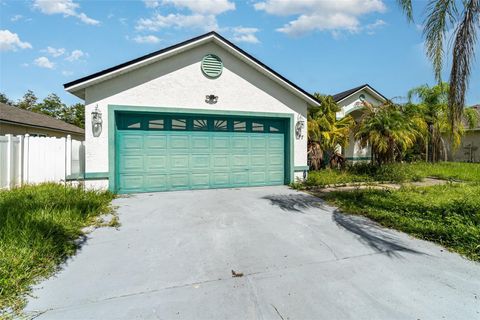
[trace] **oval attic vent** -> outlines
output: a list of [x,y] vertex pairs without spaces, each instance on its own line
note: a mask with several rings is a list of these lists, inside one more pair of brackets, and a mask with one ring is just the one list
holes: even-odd
[[212,78],[217,78],[221,75],[223,67],[223,64],[221,59],[217,56],[213,54],[207,54],[202,60],[201,67],[202,71],[207,77]]

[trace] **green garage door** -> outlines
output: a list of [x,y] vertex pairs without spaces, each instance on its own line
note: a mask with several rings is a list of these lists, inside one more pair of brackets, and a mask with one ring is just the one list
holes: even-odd
[[121,193],[178,190],[234,187],[276,185],[285,184],[285,122],[280,120],[243,118],[229,118],[194,116],[153,115],[149,114],[141,115],[124,113],[117,115],[116,145],[117,191]]

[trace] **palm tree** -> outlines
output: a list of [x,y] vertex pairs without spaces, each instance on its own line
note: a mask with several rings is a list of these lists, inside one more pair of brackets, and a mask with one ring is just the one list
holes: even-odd
[[384,104],[379,106],[374,106],[364,102],[363,114],[355,130],[355,137],[359,142],[361,147],[371,146],[372,150],[372,158],[379,166],[385,163],[389,163],[402,159],[405,151],[413,146],[420,134],[413,120],[406,115],[402,110],[401,106],[396,105],[389,101]]
[[[438,161],[442,154],[445,161],[447,157],[447,145],[444,138],[449,132],[449,123],[448,100],[449,84],[443,82],[432,87],[424,85],[411,89],[408,93],[408,103],[405,107],[404,112],[411,118],[417,120],[417,130],[422,133],[426,151],[426,160],[432,162]],[[464,132],[466,126],[472,128],[477,125],[478,117],[478,113],[472,109],[465,109],[463,118],[454,134],[453,139],[456,145],[460,144],[460,139]],[[411,99],[415,97],[419,100],[419,104],[414,104]]]
[[[441,73],[445,55],[444,48],[446,37],[451,28],[454,28],[454,34],[452,66],[450,73],[450,81],[448,96],[448,105],[447,109],[451,133],[458,136],[465,104],[465,98],[471,71],[471,67],[474,60],[475,48],[477,37],[477,33],[480,28],[480,0],[429,0],[427,7],[427,13],[423,31],[425,39],[425,45],[428,58],[432,61],[437,81],[441,84]],[[409,21],[413,22],[412,0],[397,0],[405,13]],[[461,8],[457,7],[461,4]]]
[[336,119],[336,113],[340,111],[340,107],[336,103],[331,96],[326,96],[315,93],[314,95],[320,102],[320,106],[316,107],[310,107],[308,110],[307,122],[308,130],[308,153],[311,165],[314,170],[320,169],[323,161],[323,157],[325,153],[332,154],[336,153],[338,146],[345,147],[348,143],[349,133],[354,123],[353,119],[350,115],[339,120]]

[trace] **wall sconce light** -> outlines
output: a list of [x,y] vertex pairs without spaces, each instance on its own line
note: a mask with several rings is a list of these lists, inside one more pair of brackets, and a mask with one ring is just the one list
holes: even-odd
[[216,96],[212,94],[208,95],[206,95],[206,97],[205,102],[209,104],[216,104],[218,101],[218,96]]
[[303,139],[303,129],[305,126],[305,118],[300,114],[298,114],[297,117],[297,121],[295,125],[295,131],[296,139],[299,140]]
[[92,132],[94,137],[99,137],[102,131],[102,125],[103,121],[102,118],[102,114],[100,110],[99,111],[98,106],[97,104],[94,110],[93,110],[91,114],[92,128]]

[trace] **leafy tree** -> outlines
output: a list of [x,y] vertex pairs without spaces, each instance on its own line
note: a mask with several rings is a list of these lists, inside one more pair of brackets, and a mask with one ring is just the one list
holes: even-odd
[[24,94],[23,98],[18,101],[15,105],[20,108],[23,109],[30,111],[35,111],[36,106],[38,102],[38,99],[36,95],[30,90],[29,90]]
[[[449,83],[441,83],[432,87],[424,85],[411,89],[408,93],[409,102],[406,106],[404,112],[410,117],[418,120],[417,127],[421,133],[425,147],[426,160],[432,162],[440,160],[443,154],[443,159],[447,161],[447,145],[445,138],[450,132],[450,125],[448,107],[448,101]],[[466,127],[474,128],[478,121],[478,113],[472,109],[465,109],[462,119],[463,121],[459,123],[458,127],[453,136],[454,145],[458,145]],[[416,98],[420,101],[416,104],[412,102],[412,98]]]
[[69,123],[77,126],[83,128],[85,127],[85,120],[84,116],[85,106],[83,103],[77,103],[69,107],[65,107],[63,111],[62,117],[62,121],[63,120]]
[[[453,40],[453,49],[452,66],[450,72],[447,112],[450,125],[450,130],[453,137],[458,136],[462,124],[465,102],[465,98],[476,48],[477,34],[480,28],[480,0],[429,0],[426,8],[427,12],[425,20],[423,33],[425,38],[425,46],[428,58],[432,61],[437,81],[441,84],[441,73],[445,58],[444,48],[447,35],[450,29],[454,29]],[[397,0],[405,13],[409,21],[413,22],[412,0]],[[454,144],[458,143],[458,139],[454,140]]]
[[65,110],[67,107],[61,100],[59,96],[53,93],[44,98],[42,102],[37,104],[32,111],[45,114],[58,119],[64,120]]
[[379,165],[390,163],[402,159],[404,154],[407,149],[413,146],[420,134],[417,129],[413,120],[403,112],[401,107],[389,101],[384,104],[379,106],[374,106],[368,103],[364,102],[363,114],[355,130],[355,137],[359,142],[362,148],[371,145],[373,160]]
[[323,161],[323,156],[325,152],[331,155],[336,153],[338,146],[345,147],[348,143],[349,135],[350,131],[354,124],[354,119],[350,116],[345,117],[339,120],[336,119],[336,113],[340,111],[340,107],[336,103],[331,96],[321,95],[315,92],[314,96],[320,101],[320,107],[309,107],[307,118],[308,144],[308,153],[312,167],[316,170],[320,168]]
[[5,103],[5,104],[13,106],[14,104],[14,102],[9,99],[6,95],[6,94],[0,92],[0,101],[1,103]]

